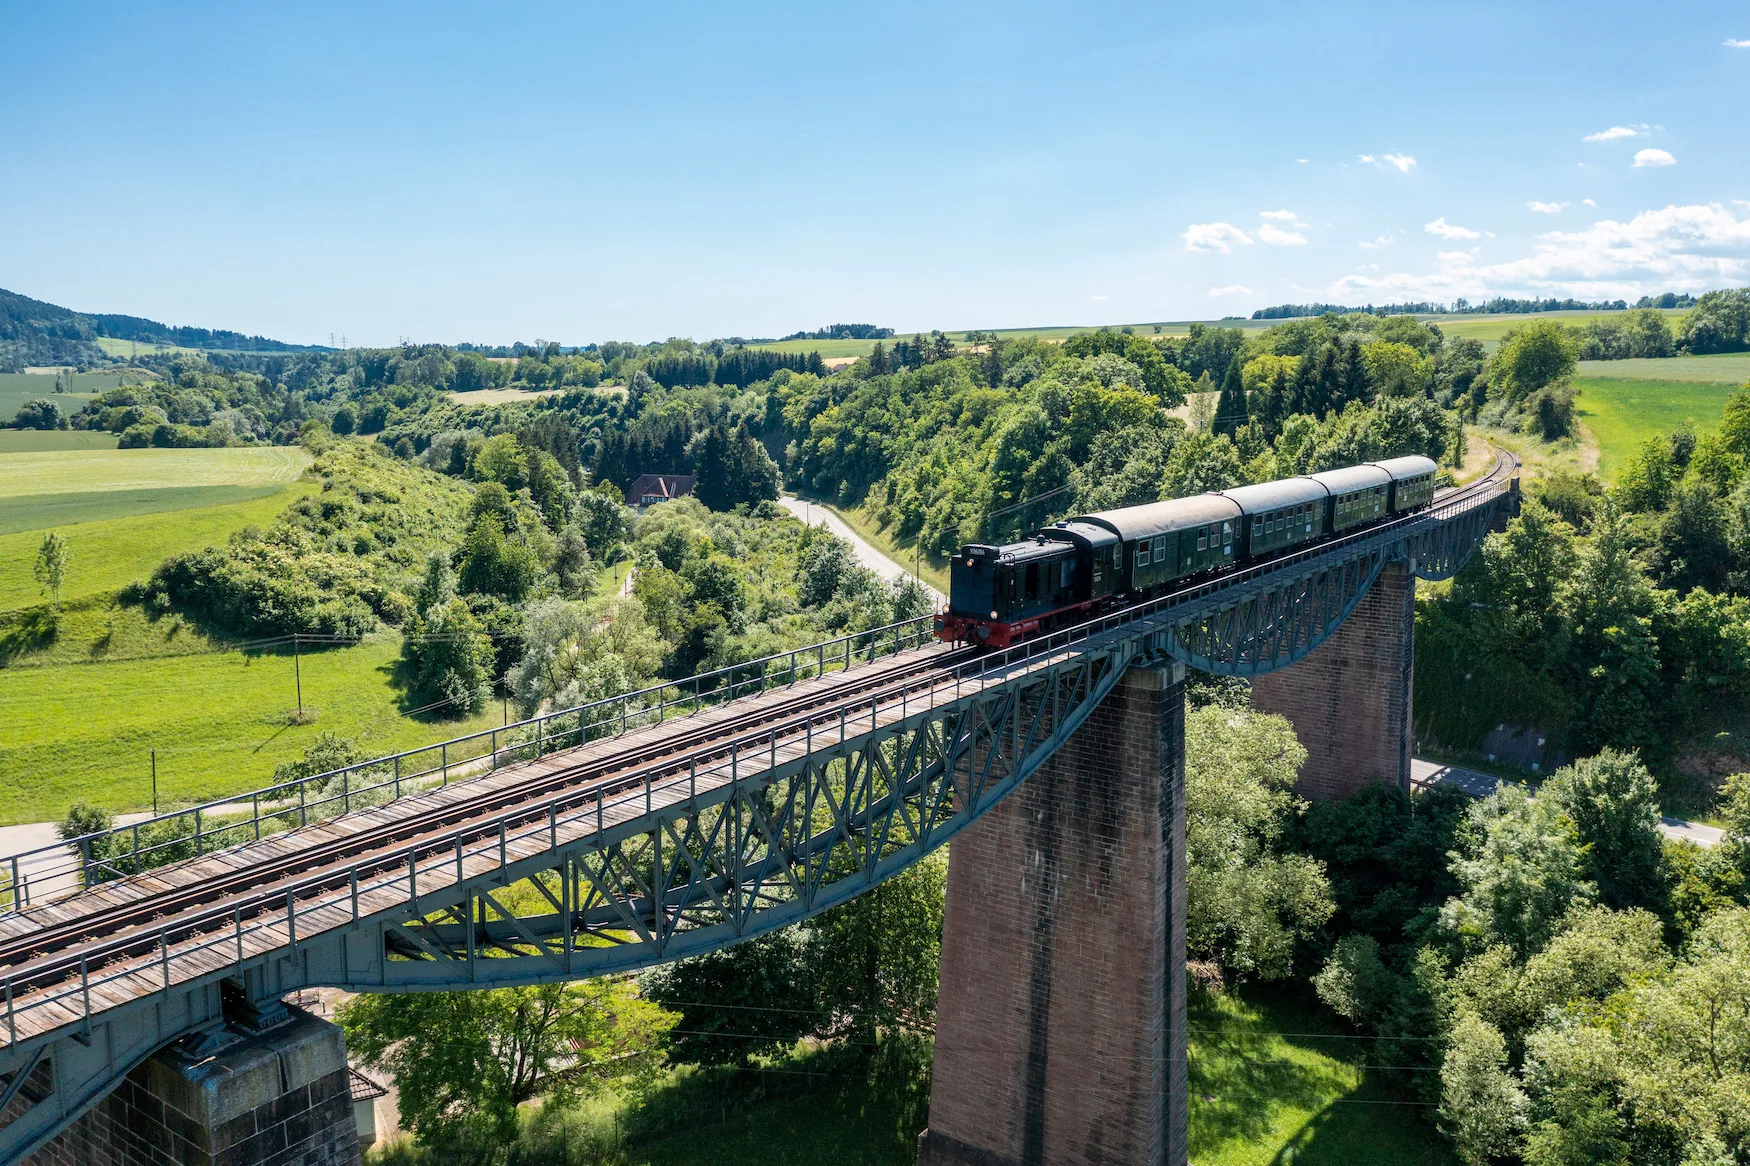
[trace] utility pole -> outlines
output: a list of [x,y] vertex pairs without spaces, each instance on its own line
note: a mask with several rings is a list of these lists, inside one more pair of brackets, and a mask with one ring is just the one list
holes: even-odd
[[301,665],[299,653],[299,638],[297,633],[293,633],[294,664],[297,704],[297,720],[302,721],[301,680]]
[[151,751],[152,804],[154,817],[158,812],[158,788],[156,774],[156,751],[154,747]]

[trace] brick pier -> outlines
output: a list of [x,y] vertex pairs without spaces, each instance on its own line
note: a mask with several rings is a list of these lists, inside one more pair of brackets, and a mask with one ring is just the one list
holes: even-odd
[[127,1075],[120,1085],[64,1132],[25,1161],[34,1166],[358,1166],[360,1156],[344,1042],[338,1027],[292,1008],[290,1021],[260,1035],[244,1036],[204,1056],[189,1058],[168,1049],[156,1054]]
[[1186,1161],[1187,1111],[1185,1020],[1183,669],[1175,664],[1161,670],[1131,670],[1054,758],[951,846],[929,1127],[919,1140],[919,1166],[1181,1166]]
[[1412,676],[1415,579],[1411,568],[1396,562],[1387,564],[1351,616],[1308,657],[1286,669],[1253,678],[1252,703],[1259,710],[1286,716],[1309,755],[1296,790],[1312,800],[1339,798],[1369,784],[1388,784],[1410,789]]

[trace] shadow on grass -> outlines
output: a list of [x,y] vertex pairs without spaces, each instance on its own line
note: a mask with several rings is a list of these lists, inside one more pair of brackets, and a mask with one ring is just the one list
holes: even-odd
[[53,644],[58,633],[59,622],[49,605],[45,604],[9,612],[0,617],[0,667],[6,666],[17,658],[41,651]]
[[1341,1024],[1303,989],[1249,987],[1221,996],[1196,998],[1190,1013],[1193,1054],[1190,1068],[1192,1160],[1264,1164],[1404,1164],[1408,1166],[1449,1166],[1454,1160],[1417,1098],[1399,1094],[1367,1069],[1374,1042],[1352,1039],[1355,1030]]

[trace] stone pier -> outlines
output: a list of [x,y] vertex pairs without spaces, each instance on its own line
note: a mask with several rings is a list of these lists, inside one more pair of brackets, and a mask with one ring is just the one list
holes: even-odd
[[1159,670],[1132,669],[1047,765],[951,845],[929,1127],[919,1139],[919,1166],[1184,1166],[1187,1153],[1184,824],[1183,669],[1175,663]]
[[344,1042],[339,1028],[298,1009],[288,1009],[285,1021],[259,1034],[224,1033],[205,1046],[182,1044],[157,1053],[127,1075],[120,1085],[64,1132],[25,1161],[32,1166],[356,1166],[360,1156]]
[[1314,800],[1340,798],[1369,784],[1388,784],[1410,789],[1412,738],[1412,689],[1415,577],[1411,568],[1402,563],[1388,563],[1353,613],[1333,635],[1301,661],[1284,670],[1257,676],[1252,681],[1252,704],[1259,710],[1286,716],[1309,755],[1296,789],[1301,795]]

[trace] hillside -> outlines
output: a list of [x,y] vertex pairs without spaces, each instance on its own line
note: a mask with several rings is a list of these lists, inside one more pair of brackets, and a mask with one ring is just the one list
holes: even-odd
[[101,342],[105,340],[202,350],[271,353],[318,351],[318,346],[297,345],[227,330],[168,325],[149,319],[124,314],[84,313],[0,289],[0,371],[18,372],[30,366],[71,365],[82,367],[107,364],[126,357],[112,344],[107,352]]

